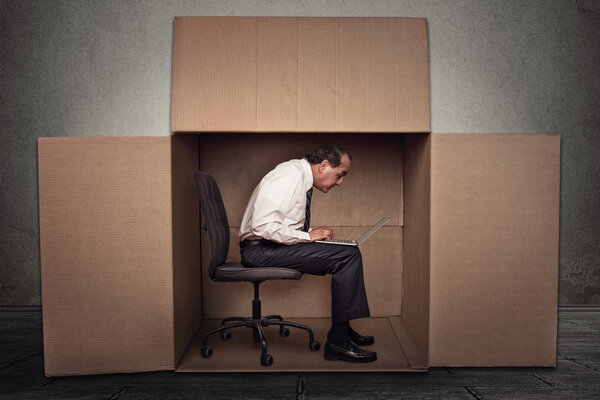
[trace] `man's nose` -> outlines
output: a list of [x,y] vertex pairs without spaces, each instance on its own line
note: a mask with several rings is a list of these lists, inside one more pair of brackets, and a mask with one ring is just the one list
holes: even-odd
[[344,178],[342,177],[341,179],[340,177],[336,183],[337,186],[341,186],[342,182]]

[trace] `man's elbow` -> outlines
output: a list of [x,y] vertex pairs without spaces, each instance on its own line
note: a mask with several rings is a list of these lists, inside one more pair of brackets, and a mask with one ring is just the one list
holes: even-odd
[[257,236],[268,240],[271,238],[270,237],[268,229],[265,229],[265,225],[260,225],[258,226],[250,226],[250,232],[255,236]]
[[277,222],[264,223],[266,224],[256,225],[250,224],[250,232],[254,235],[262,238],[268,240],[272,241],[281,242],[276,238],[280,237],[277,235],[281,228],[281,224]]

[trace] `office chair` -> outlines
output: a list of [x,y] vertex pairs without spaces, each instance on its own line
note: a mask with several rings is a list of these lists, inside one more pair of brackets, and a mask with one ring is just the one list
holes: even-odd
[[254,299],[252,303],[252,317],[231,317],[223,319],[220,327],[207,331],[203,338],[201,352],[204,358],[212,356],[212,350],[207,344],[208,336],[221,331],[221,338],[228,341],[231,337],[230,328],[241,327],[253,328],[254,342],[261,342],[261,365],[268,366],[273,363],[273,357],[267,353],[267,344],[263,327],[271,325],[279,325],[279,334],[284,337],[289,336],[290,332],[287,326],[307,330],[309,337],[309,348],[313,351],[320,350],[320,343],[314,339],[313,331],[307,326],[283,320],[282,316],[276,315],[262,316],[259,294],[259,285],[266,280],[281,279],[301,279],[302,273],[293,269],[274,267],[260,267],[246,268],[239,262],[225,263],[229,248],[230,234],[227,216],[220,192],[216,182],[213,177],[202,171],[197,171],[195,175],[200,198],[201,208],[204,215],[206,228],[210,238],[212,253],[209,270],[209,275],[212,280],[222,282],[239,282],[243,281],[252,282],[254,286]]

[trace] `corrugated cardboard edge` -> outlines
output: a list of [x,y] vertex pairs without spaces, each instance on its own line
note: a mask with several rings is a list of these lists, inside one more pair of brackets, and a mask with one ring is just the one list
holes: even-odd
[[428,364],[422,356],[407,328],[400,316],[393,317],[387,317],[401,345],[403,351],[410,365],[411,369],[418,370],[428,370]]
[[200,234],[200,222],[199,203],[194,175],[195,171],[199,168],[199,139],[197,135],[177,135],[171,137],[171,146],[173,222],[172,240],[173,246],[173,292],[174,336],[174,363],[178,364],[195,333],[199,329],[202,318],[202,276]]
[[431,201],[431,135],[415,134],[406,134],[404,138],[404,223],[404,242],[402,292],[402,318],[409,334],[414,340],[415,345],[425,364],[429,364],[430,294],[430,243],[431,221],[430,217]]

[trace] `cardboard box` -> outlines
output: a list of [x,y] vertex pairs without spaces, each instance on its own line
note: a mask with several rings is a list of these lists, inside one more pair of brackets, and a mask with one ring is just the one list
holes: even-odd
[[[540,134],[430,134],[427,64],[427,32],[425,19],[381,18],[260,18],[193,17],[175,20],[173,79],[173,136],[162,138],[39,138],[39,189],[45,367],[48,376],[175,369],[181,371],[423,371],[430,366],[553,366],[556,358],[559,173],[560,136]],[[214,354],[206,360],[200,356],[200,334],[225,316],[251,314],[251,284],[211,282],[206,273],[210,250],[202,227],[193,175],[200,168],[214,174],[222,190],[231,225],[230,260],[239,259],[236,234],[248,196],[262,175],[281,161],[299,157],[319,143],[338,141],[354,155],[352,172],[338,191],[312,199],[314,224],[332,224],[340,234],[359,232],[385,214],[393,220],[361,248],[372,318],[354,322],[356,329],[375,335],[379,361],[361,365],[323,360],[322,352],[310,352],[302,331],[282,339],[274,327],[266,328],[273,367],[262,367],[248,329],[234,330],[231,343],[211,338]],[[260,287],[264,314],[276,313],[311,325],[323,345],[330,320],[329,278],[304,276],[301,281],[270,281]]]
[[[375,345],[396,355],[393,359],[360,367],[337,363],[323,364],[322,358],[297,343],[290,348],[273,333],[275,359],[294,359],[294,351],[300,351],[300,362],[275,365],[269,370],[422,370],[430,365],[555,365],[558,226],[558,135],[433,135],[411,134],[403,137],[404,227],[397,223],[386,228],[363,247],[366,282],[373,319],[358,322],[362,328],[385,340]],[[211,282],[206,275],[207,239],[202,238],[204,263],[200,261],[199,216],[192,173],[198,168],[198,136],[174,136],[170,138],[48,138],[39,140],[40,174],[40,217],[46,374],[59,375],[174,369],[191,371],[212,370],[261,370],[253,346],[249,346],[241,364],[223,362],[223,358],[202,359],[198,353],[198,326],[232,314],[250,314],[251,285]],[[264,312],[278,312],[289,318],[307,320],[317,328],[323,341],[329,314],[328,278],[305,277],[301,281],[265,283],[262,293]],[[364,143],[396,141],[396,137],[362,135]],[[235,162],[220,172],[225,177],[241,173]],[[373,182],[384,186],[387,178],[374,169]],[[238,258],[234,225],[230,259]],[[234,351],[217,342],[214,349],[224,356]],[[357,161],[373,150],[367,146],[354,152]],[[363,227],[340,227],[340,234],[356,232]],[[231,143],[231,135],[221,134],[221,140]],[[269,138],[286,141],[288,134]],[[347,208],[361,208],[348,202]],[[355,170],[357,177],[366,171]]]

